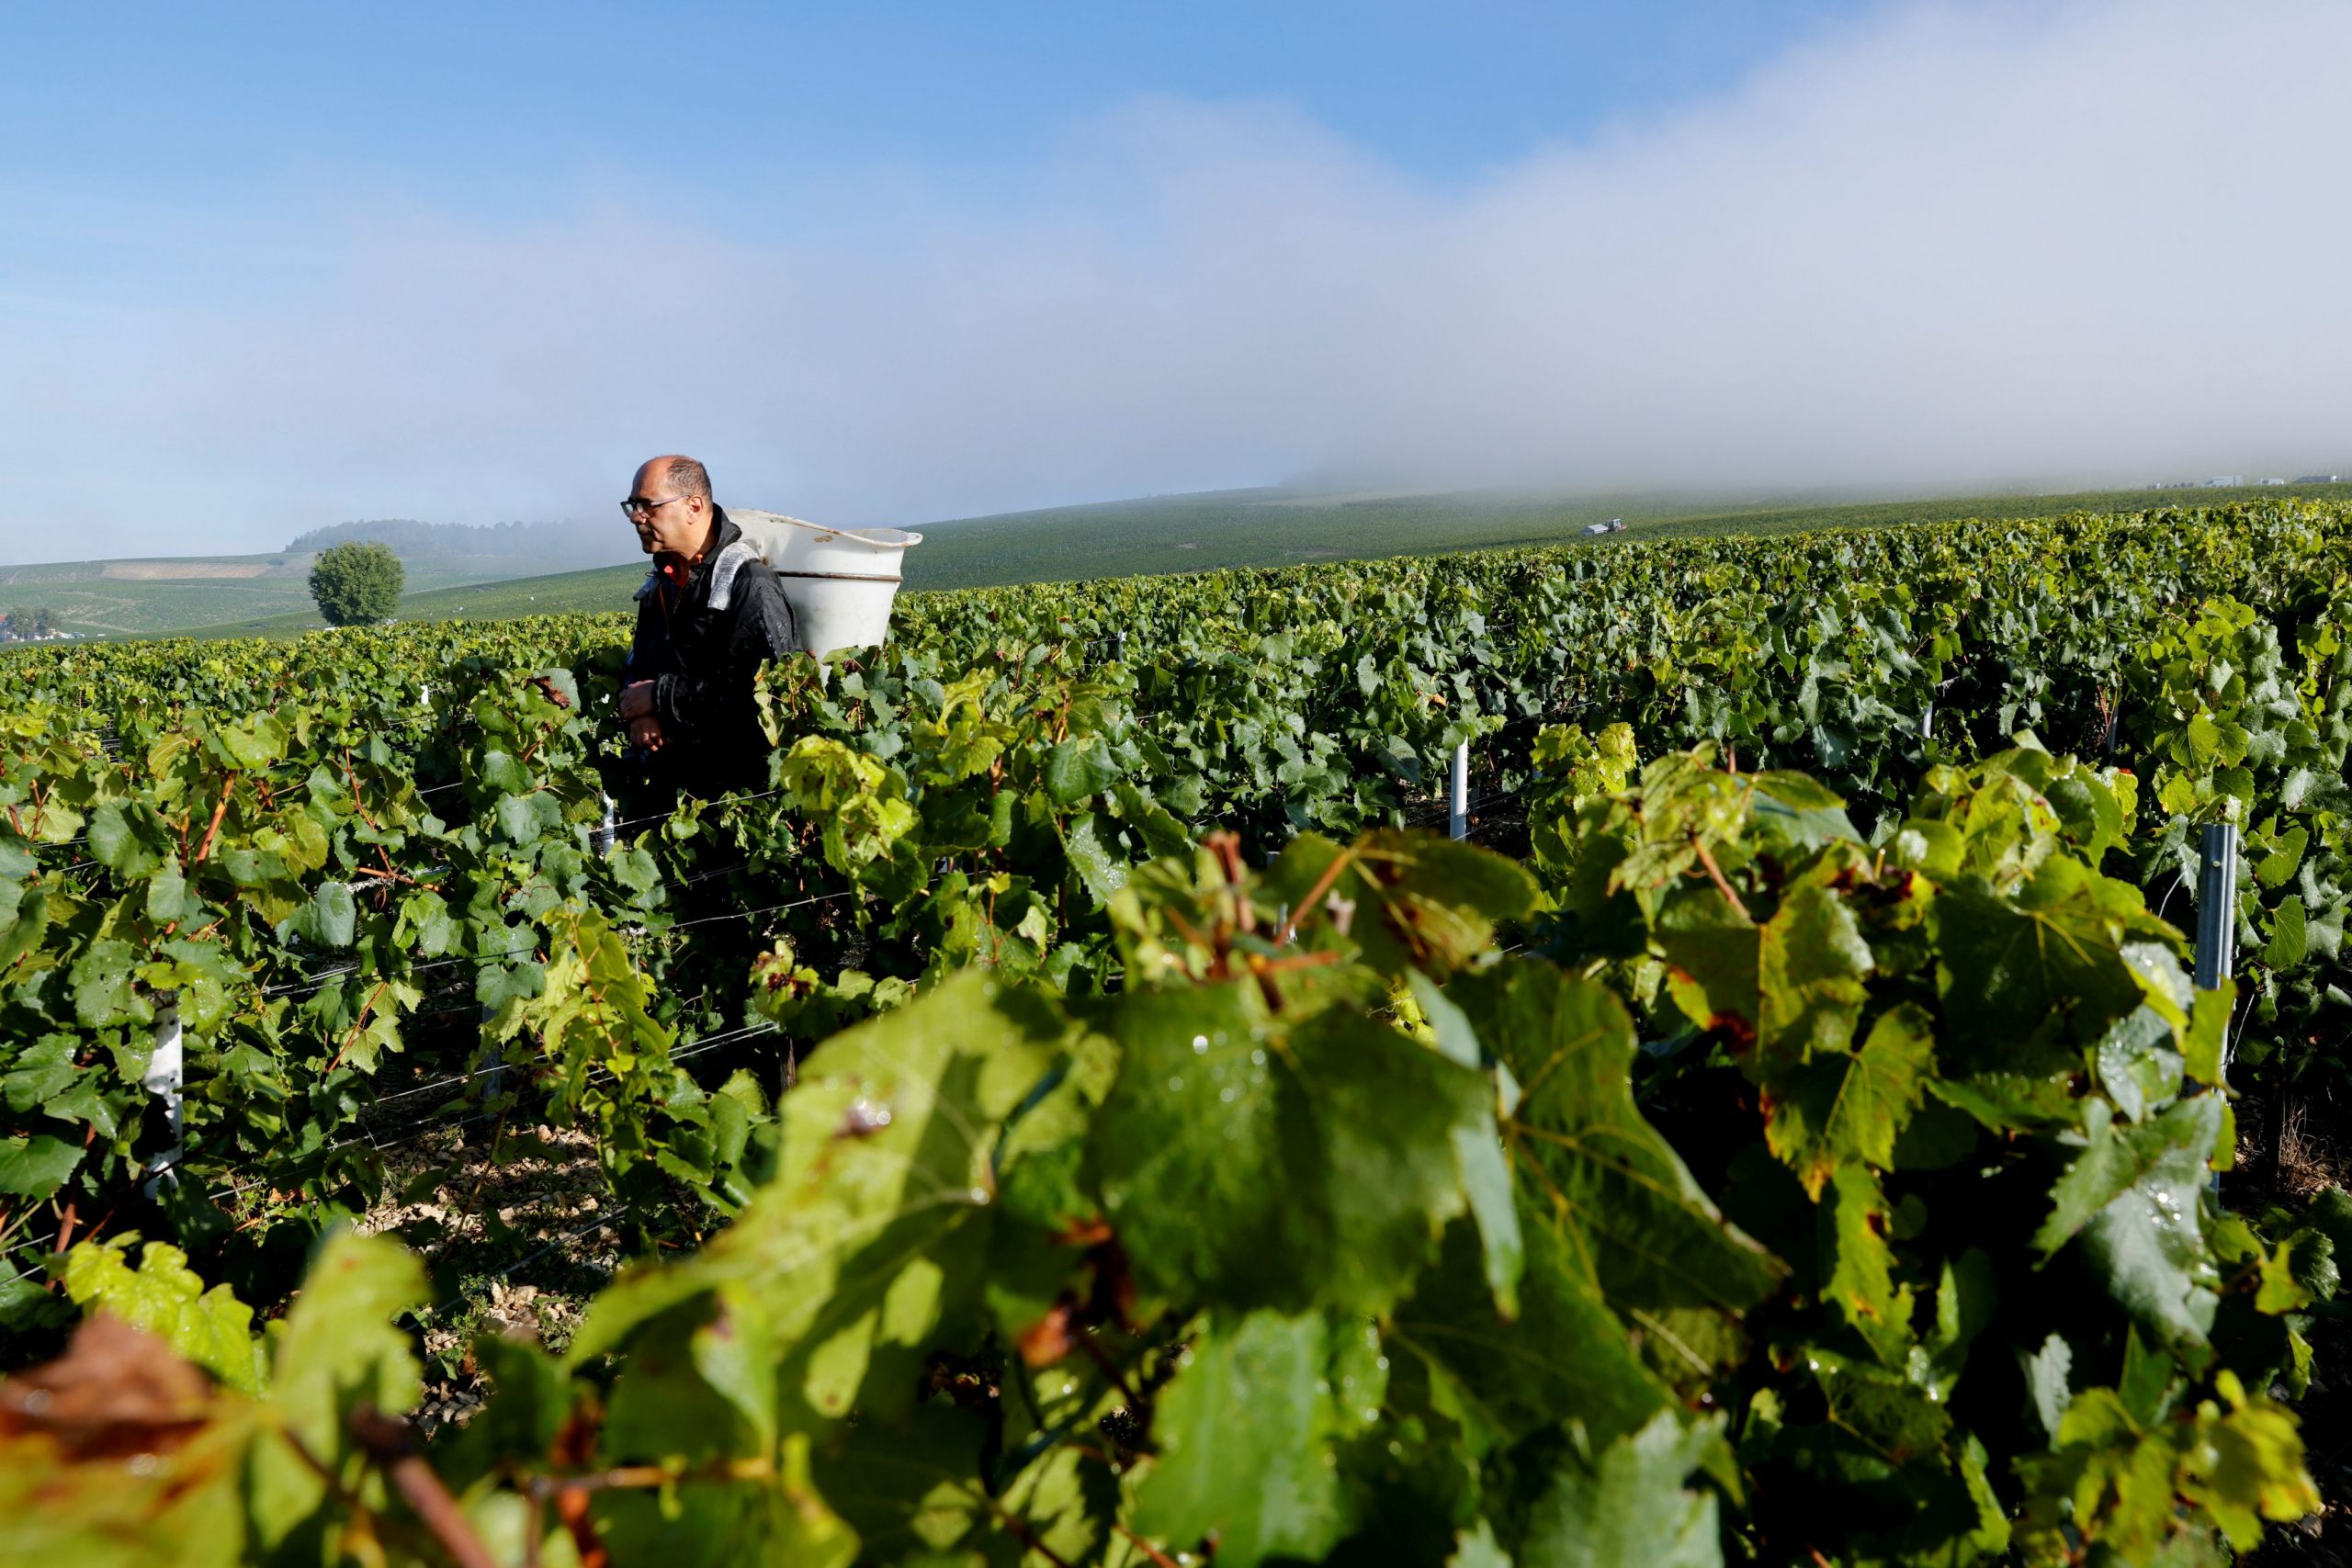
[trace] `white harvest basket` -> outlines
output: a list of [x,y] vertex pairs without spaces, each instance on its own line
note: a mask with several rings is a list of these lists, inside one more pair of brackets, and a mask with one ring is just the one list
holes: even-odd
[[901,580],[903,552],[922,542],[922,535],[893,529],[850,530],[824,526],[778,513],[729,508],[727,514],[741,528],[743,540],[776,575],[795,616],[799,648],[820,655],[837,649],[876,645],[886,640],[891,606]]

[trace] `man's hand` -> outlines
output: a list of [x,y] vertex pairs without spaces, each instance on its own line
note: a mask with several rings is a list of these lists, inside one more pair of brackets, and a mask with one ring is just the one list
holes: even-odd
[[628,721],[628,736],[632,745],[650,752],[660,750],[667,739],[658,718],[649,714]]
[[650,718],[654,711],[654,683],[649,680],[630,683],[623,687],[620,694],[618,710],[620,718],[633,726],[639,721]]

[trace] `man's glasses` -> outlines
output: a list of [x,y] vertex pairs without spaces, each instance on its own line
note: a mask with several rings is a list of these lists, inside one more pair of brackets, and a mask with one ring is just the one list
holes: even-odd
[[632,497],[618,503],[628,517],[650,516],[660,507],[686,498],[683,496],[673,496],[658,500]]

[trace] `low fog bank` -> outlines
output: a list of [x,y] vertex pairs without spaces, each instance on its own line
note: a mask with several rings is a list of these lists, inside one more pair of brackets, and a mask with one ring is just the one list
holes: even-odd
[[637,457],[677,446],[707,458],[727,499],[848,523],[914,521],[1104,497],[1377,473],[1384,487],[1925,491],[2352,468],[2352,294],[2341,274],[2352,231],[2352,118],[2341,107],[2352,10],[2331,0],[2080,0],[2076,3],[1899,6],[1780,59],[1729,96],[1494,169],[1464,189],[1417,183],[1279,105],[1144,101],[1073,136],[1057,158],[974,188],[902,172],[771,210],[682,201],[674,227],[649,235],[635,175],[561,220],[502,223],[389,195],[310,213],[301,244],[249,286],[216,268],[198,310],[175,290],[110,314],[18,309],[0,327],[0,349],[29,372],[0,389],[0,435],[23,507],[136,549],[257,548],[337,516],[610,518]]

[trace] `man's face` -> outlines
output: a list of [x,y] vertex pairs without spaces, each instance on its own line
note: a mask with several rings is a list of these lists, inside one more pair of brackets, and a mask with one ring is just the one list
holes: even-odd
[[681,496],[669,477],[667,465],[647,464],[637,471],[629,500],[634,504],[628,516],[644,553],[650,555],[663,551],[688,554],[702,537],[708,514],[707,499],[699,496]]

